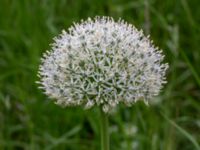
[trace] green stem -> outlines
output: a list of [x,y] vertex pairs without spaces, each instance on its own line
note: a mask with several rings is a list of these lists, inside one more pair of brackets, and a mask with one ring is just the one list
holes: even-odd
[[102,108],[100,108],[100,114],[101,118],[100,116],[101,126],[101,150],[109,150],[109,138],[108,123],[108,116],[107,114],[103,112]]

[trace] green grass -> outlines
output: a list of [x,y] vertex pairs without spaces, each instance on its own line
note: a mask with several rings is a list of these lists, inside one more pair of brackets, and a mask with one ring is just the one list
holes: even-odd
[[[164,88],[160,95],[152,101],[149,107],[140,102],[130,108],[119,106],[115,114],[110,117],[111,150],[130,150],[134,149],[145,150],[200,150],[200,45],[200,0],[150,0],[145,8],[145,0],[137,0],[133,1],[127,0],[60,0],[56,1],[44,0],[1,0],[0,3],[0,150],[16,150],[20,149],[31,150],[67,150],[96,150],[100,149],[99,114],[96,109],[86,111],[79,107],[73,108],[61,108],[55,104],[50,100],[38,89],[36,83],[38,66],[43,52],[48,49],[53,37],[60,33],[63,28],[66,29],[75,21],[98,15],[108,15],[117,19],[120,17],[133,24],[137,27],[151,33],[151,37],[156,45],[163,49],[166,56],[165,61],[168,62],[170,67],[167,74],[168,83]],[[149,21],[145,16],[145,9],[149,9]],[[150,24],[150,31],[145,25]]]

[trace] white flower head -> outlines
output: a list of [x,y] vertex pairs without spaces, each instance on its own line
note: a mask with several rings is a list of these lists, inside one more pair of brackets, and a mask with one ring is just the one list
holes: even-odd
[[157,95],[165,82],[165,72],[169,65],[162,63],[164,57],[161,51],[153,45],[149,38],[144,36],[143,32],[138,30],[132,25],[120,20],[116,22],[110,17],[97,17],[93,19],[88,18],[86,21],[82,21],[78,24],[75,24],[66,31],[63,31],[59,36],[54,39],[51,50],[45,53],[39,70],[40,81],[39,82],[42,88],[49,97],[55,99],[56,104],[63,106],[82,105],[86,108],[90,108],[94,106],[101,106],[104,112],[109,112],[121,102],[129,106],[140,100],[147,102],[153,97]]

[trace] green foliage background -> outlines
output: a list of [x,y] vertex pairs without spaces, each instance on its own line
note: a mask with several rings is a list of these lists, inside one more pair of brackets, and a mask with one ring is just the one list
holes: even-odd
[[156,45],[163,49],[166,56],[165,61],[169,63],[170,67],[167,74],[168,83],[164,88],[160,95],[151,102],[149,108],[140,102],[136,103],[133,107],[127,108],[123,106],[119,106],[117,111],[110,118],[111,150],[130,150],[134,149],[141,150],[200,150],[200,0],[151,0],[147,1],[143,0],[99,0],[0,0],[0,150],[65,150],[100,150],[99,121],[99,113],[97,109],[88,110],[86,111],[81,108],[61,108],[55,104],[50,100],[38,89],[36,83],[38,66],[43,52],[48,49],[53,37],[59,34],[63,28],[66,29],[74,22],[98,15],[106,15],[114,17],[116,19],[120,17],[133,24],[138,28],[148,30],[147,25],[150,25],[150,29],[151,37]]

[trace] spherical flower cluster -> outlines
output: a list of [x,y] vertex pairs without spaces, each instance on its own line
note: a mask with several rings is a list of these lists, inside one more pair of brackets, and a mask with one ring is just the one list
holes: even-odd
[[153,45],[149,38],[144,36],[142,31],[138,31],[133,25],[127,23],[122,20],[115,21],[109,17],[96,17],[96,18],[83,21],[79,24],[75,24],[66,31],[64,31],[59,36],[54,39],[55,41],[52,45],[52,49],[45,53],[40,66],[39,73],[40,79],[39,83],[47,95],[55,100],[56,104],[63,106],[67,106],[82,105],[86,108],[90,108],[94,106],[98,106],[102,108],[104,112],[108,112],[118,104],[121,102],[129,106],[139,100],[143,100],[146,102],[153,97],[158,94],[164,83],[166,83],[165,78],[165,73],[168,66],[169,65],[161,63],[164,57],[161,51]]

